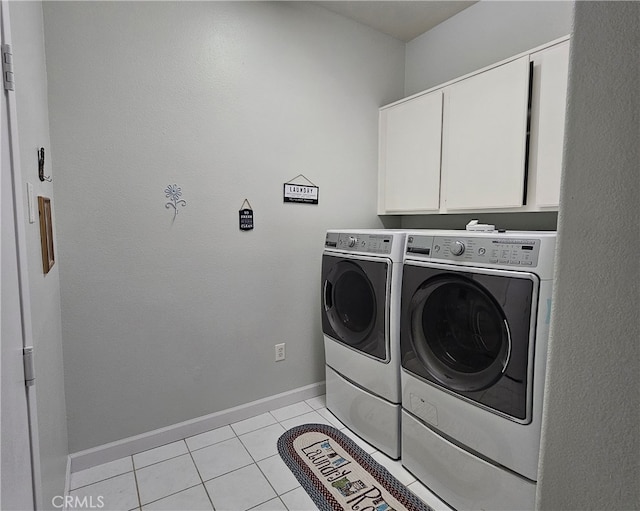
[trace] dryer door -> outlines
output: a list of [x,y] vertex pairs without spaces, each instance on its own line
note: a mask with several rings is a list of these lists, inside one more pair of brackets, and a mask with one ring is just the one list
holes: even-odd
[[403,273],[401,348],[403,367],[418,376],[449,391],[519,419],[526,419],[527,413],[529,369],[533,343],[532,307],[535,307],[533,274],[516,275],[514,271],[504,275],[489,272],[452,270],[405,265]]
[[388,360],[387,335],[387,301],[389,290],[388,280],[391,262],[387,260],[368,260],[324,254],[322,266],[322,287],[323,293],[322,326],[325,334],[349,347],[381,360]]

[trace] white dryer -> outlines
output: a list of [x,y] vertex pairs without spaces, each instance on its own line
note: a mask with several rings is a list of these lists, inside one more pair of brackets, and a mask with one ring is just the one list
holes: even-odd
[[349,428],[365,440],[392,458],[397,459],[400,455],[400,414],[401,402],[399,356],[399,331],[400,293],[404,236],[402,232],[382,230],[332,230],[327,232],[322,260],[322,321],[326,362],[326,407]]
[[521,510],[534,508],[539,451],[556,232],[513,232],[417,231],[407,233],[401,301],[402,464],[443,500],[458,510],[492,509]]

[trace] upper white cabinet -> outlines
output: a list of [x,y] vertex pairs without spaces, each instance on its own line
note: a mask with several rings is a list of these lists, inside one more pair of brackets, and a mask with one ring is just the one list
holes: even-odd
[[442,101],[442,91],[435,92],[417,97],[414,101],[402,103],[381,111],[379,120],[380,126],[380,157],[379,164],[381,168],[379,190],[385,191],[379,199],[379,213],[400,212],[408,210],[430,212],[439,211]]
[[568,37],[380,109],[378,214],[408,214],[483,211],[538,211],[558,209],[568,68]]
[[530,55],[533,66],[532,108],[529,167],[531,188],[531,199],[540,207],[558,207],[563,154],[564,129],[566,108],[569,52],[569,40],[563,43]]
[[443,189],[446,210],[500,208],[521,206],[524,201],[529,79],[529,57],[524,57],[460,81],[444,89],[444,99],[442,175],[446,185]]

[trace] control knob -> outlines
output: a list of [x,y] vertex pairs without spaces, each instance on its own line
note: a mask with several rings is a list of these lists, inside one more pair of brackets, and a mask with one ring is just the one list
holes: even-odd
[[349,237],[348,246],[351,247],[351,248],[355,246],[358,240],[357,241],[357,237],[351,236]]
[[459,241],[455,241],[451,246],[450,249],[451,253],[456,256],[459,256],[464,253],[465,249],[465,246],[463,242]]

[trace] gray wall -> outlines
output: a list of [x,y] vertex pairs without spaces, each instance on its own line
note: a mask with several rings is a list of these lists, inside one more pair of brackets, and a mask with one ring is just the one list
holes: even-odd
[[406,47],[405,96],[413,94],[482,68],[570,33],[573,1],[488,1],[482,0],[408,43]]
[[[381,227],[376,212],[378,107],[403,95],[404,43],[305,2],[230,2],[47,2],[44,7],[52,144],[57,205],[69,443],[74,452],[324,380],[323,351],[319,313],[319,269],[325,229],[335,227]],[[282,184],[301,173],[320,187],[319,206],[282,204]],[[239,232],[238,211],[247,197],[255,211],[255,230]],[[164,192],[168,184],[178,184],[186,202],[175,218]],[[275,364],[273,344],[287,342],[287,360]]]
[[[60,266],[56,263],[47,275],[43,275],[38,221],[29,225],[26,210],[24,214],[27,248],[32,320],[33,343],[35,350],[36,376],[37,428],[40,453],[40,477],[42,484],[42,499],[44,507],[51,508],[51,497],[63,494],[66,474],[67,438],[66,412],[62,355],[59,270]],[[52,183],[38,181],[37,148],[44,147],[46,156],[45,175],[52,175],[47,96],[47,82],[45,62],[42,7],[41,2],[11,2],[10,12],[16,86],[17,115],[23,180],[34,184],[34,196],[42,195],[52,198],[53,219],[55,224],[57,200],[53,193]],[[25,188],[24,204],[27,205]],[[54,239],[57,231],[54,227]]]
[[538,508],[544,510],[566,510],[598,509],[621,510],[640,509],[640,447],[639,443],[640,339],[638,316],[640,269],[639,265],[640,129],[640,32],[640,2],[578,2],[576,6],[570,70],[564,172],[562,186],[555,288],[545,402],[538,501]]

